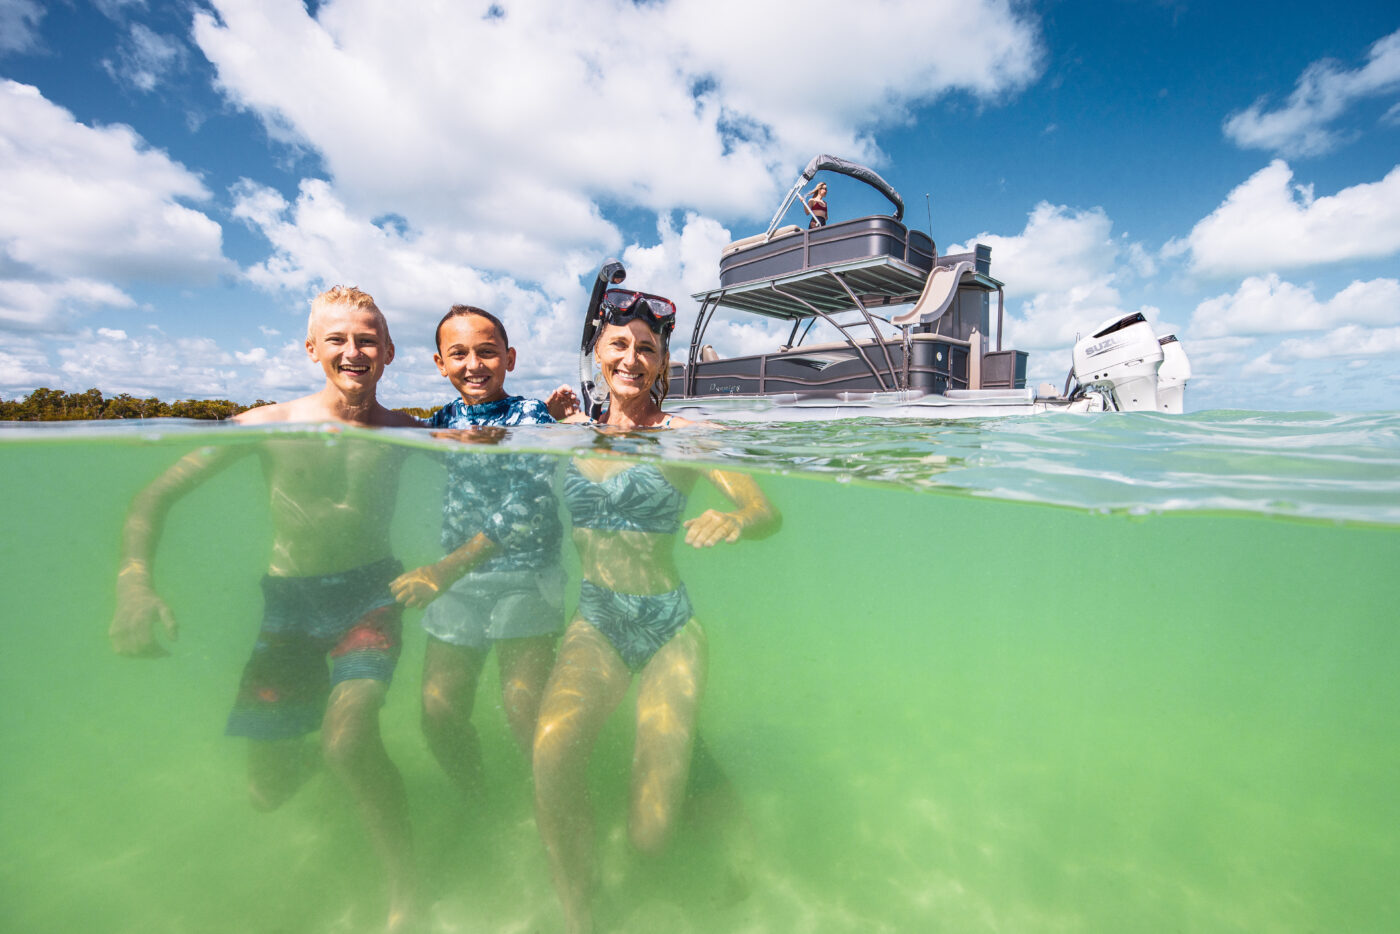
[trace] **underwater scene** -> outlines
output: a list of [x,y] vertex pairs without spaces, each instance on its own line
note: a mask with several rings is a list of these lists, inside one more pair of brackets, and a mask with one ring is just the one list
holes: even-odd
[[[260,800],[250,782],[248,741],[225,735],[264,616],[265,574],[292,561],[277,542],[311,539],[335,571],[359,567],[345,556],[378,548],[411,569],[439,561],[453,458],[467,456],[487,474],[524,459],[559,485],[619,463],[655,465],[688,519],[735,508],[725,492],[751,482],[776,517],[766,536],[693,548],[683,537],[644,551],[623,530],[599,544],[560,498],[565,615],[574,618],[591,546],[639,583],[658,565],[678,576],[709,647],[685,797],[664,846],[638,851],[628,833],[639,682],[604,723],[583,779],[593,819],[593,918],[599,932],[843,932],[1394,931],[1400,914],[1400,611],[1400,414],[1206,412],[1177,417],[1115,414],[943,422],[851,421],[616,434],[566,425],[442,439],[409,430],[256,429],[175,421],[0,428],[0,482],[8,497],[0,563],[8,635],[0,660],[0,916],[13,932],[382,932],[394,900],[366,802],[317,761],[315,731],[306,739],[306,774],[285,801]],[[415,909],[404,931],[554,933],[566,925],[537,822],[529,743],[515,736],[496,659],[483,666],[471,718],[479,737],[480,787],[467,794],[435,757],[423,728],[424,609],[402,613],[402,648],[377,723],[407,806]],[[166,513],[142,519],[159,535],[149,577],[179,630],[156,634],[161,657],[122,657],[110,640],[133,504],[177,463],[220,462],[178,489]],[[342,497],[374,516],[331,515],[325,504]],[[364,583],[341,573],[331,591]]]

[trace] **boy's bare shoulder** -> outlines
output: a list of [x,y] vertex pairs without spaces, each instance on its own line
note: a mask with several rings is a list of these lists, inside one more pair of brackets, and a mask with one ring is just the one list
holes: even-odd
[[312,394],[289,402],[257,407],[234,416],[232,421],[249,425],[292,422],[309,424],[329,422],[376,427],[422,427],[417,419],[406,413],[389,409],[376,403],[368,412],[357,416],[346,417],[346,413],[338,412],[327,406],[319,394]]
[[376,424],[382,427],[408,427],[419,428],[423,425],[411,414],[385,408],[378,415]]
[[231,419],[241,424],[300,423],[308,424],[344,420],[328,409],[320,394],[313,393],[287,402],[261,406],[247,410]]
[[292,421],[296,420],[296,407],[299,400],[291,402],[259,406],[245,411],[234,416],[229,420],[241,424],[262,424]]

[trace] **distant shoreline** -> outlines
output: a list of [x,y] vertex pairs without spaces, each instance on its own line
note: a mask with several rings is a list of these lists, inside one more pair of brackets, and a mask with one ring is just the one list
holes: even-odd
[[[166,402],[154,397],[138,398],[124,393],[106,399],[96,387],[81,393],[72,393],[39,387],[22,399],[13,401],[0,399],[0,421],[85,421],[131,419],[174,418],[205,420],[223,420],[253,408],[276,403],[259,399],[248,406],[228,400],[202,400],[186,399]],[[427,417],[435,410],[431,408],[405,407],[397,410],[420,417]]]

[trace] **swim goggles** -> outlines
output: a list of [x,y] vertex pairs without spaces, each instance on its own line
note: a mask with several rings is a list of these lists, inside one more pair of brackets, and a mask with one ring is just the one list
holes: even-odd
[[605,292],[600,308],[600,317],[604,323],[620,325],[640,317],[655,333],[668,337],[674,327],[676,319],[676,307],[669,299],[653,294],[616,289],[609,289]]

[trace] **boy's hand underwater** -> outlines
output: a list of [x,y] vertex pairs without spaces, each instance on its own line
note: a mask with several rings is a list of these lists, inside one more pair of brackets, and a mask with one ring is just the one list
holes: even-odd
[[154,638],[154,625],[158,620],[168,640],[175,641],[178,637],[178,626],[170,609],[149,584],[148,571],[132,563],[119,572],[117,604],[108,635],[111,645],[118,654],[130,657],[155,658],[169,656],[169,651]]

